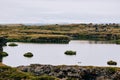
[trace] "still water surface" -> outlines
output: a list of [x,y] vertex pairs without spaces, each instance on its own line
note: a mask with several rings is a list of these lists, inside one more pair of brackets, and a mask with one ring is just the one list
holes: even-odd
[[[12,47],[8,46],[4,47],[4,51],[9,53],[9,56],[4,58],[3,59],[3,63],[13,67],[21,65],[38,64],[43,64],[60,65],[64,65],[62,64],[69,65],[74,65],[91,66],[89,65],[96,66],[107,66],[106,62],[109,60],[114,60],[118,62],[118,65],[116,66],[120,66],[120,45],[105,43],[107,42],[101,42],[89,41],[73,40],[72,42],[71,40],[69,44],[45,44],[27,43],[21,43],[17,42],[18,46],[16,47]],[[77,52],[77,55],[71,56],[66,55],[63,53],[67,50],[72,50]],[[34,56],[31,58],[27,58],[22,55],[27,52],[32,52]]]

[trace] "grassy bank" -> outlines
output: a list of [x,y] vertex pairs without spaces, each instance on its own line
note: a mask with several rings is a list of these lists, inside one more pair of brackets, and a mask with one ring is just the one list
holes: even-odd
[[22,80],[22,79],[26,80],[31,78],[32,80],[32,77],[22,72],[17,70],[18,69],[12,68],[1,63],[0,64],[0,80],[9,80],[7,79],[12,80]]
[[37,34],[31,34],[33,35],[29,35],[19,36],[21,35],[10,36],[7,38],[9,42],[26,42],[39,43],[69,43],[70,39],[70,37],[69,36],[61,35],[47,35],[41,34],[43,35],[39,34],[35,35]]
[[14,41],[21,42],[29,42],[46,43],[70,43],[68,42],[72,39],[81,40],[109,40],[119,44],[120,42],[120,25],[118,24],[94,24],[90,23],[92,24],[76,24],[60,25],[57,24],[53,25],[49,25],[33,26],[29,26],[20,24],[14,25],[16,24],[10,25],[0,25],[0,36],[4,36],[9,40],[7,41],[16,42]]
[[59,80],[57,78],[50,76],[43,75],[39,76],[36,76],[28,72],[26,73],[27,72],[23,72],[17,69],[18,68],[13,68],[5,65],[1,63],[0,64],[0,80]]

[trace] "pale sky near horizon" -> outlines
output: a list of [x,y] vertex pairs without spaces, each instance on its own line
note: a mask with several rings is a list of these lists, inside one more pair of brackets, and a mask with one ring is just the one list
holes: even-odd
[[0,0],[0,23],[92,23],[120,23],[120,0]]

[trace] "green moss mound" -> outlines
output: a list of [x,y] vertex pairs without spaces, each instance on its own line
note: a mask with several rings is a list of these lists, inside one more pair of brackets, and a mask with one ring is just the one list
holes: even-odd
[[17,46],[19,45],[15,43],[11,43],[7,46]]
[[76,51],[73,51],[69,50],[71,51],[67,51],[63,54],[70,55],[76,55]]
[[109,65],[117,65],[117,62],[111,60],[106,63]]
[[7,52],[3,52],[0,54],[4,57],[8,56],[8,53]]
[[30,52],[28,52],[23,55],[26,57],[33,57],[33,54]]

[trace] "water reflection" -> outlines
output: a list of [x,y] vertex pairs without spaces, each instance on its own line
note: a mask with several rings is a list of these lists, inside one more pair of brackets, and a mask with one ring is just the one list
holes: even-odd
[[89,44],[114,44],[110,41],[96,41],[98,40],[94,41],[90,40],[92,41],[89,41]]
[[111,41],[106,41],[104,40],[105,41],[93,40],[95,41],[91,40],[87,41],[89,40],[73,40],[69,43],[71,44],[71,42],[83,44],[115,44]]

